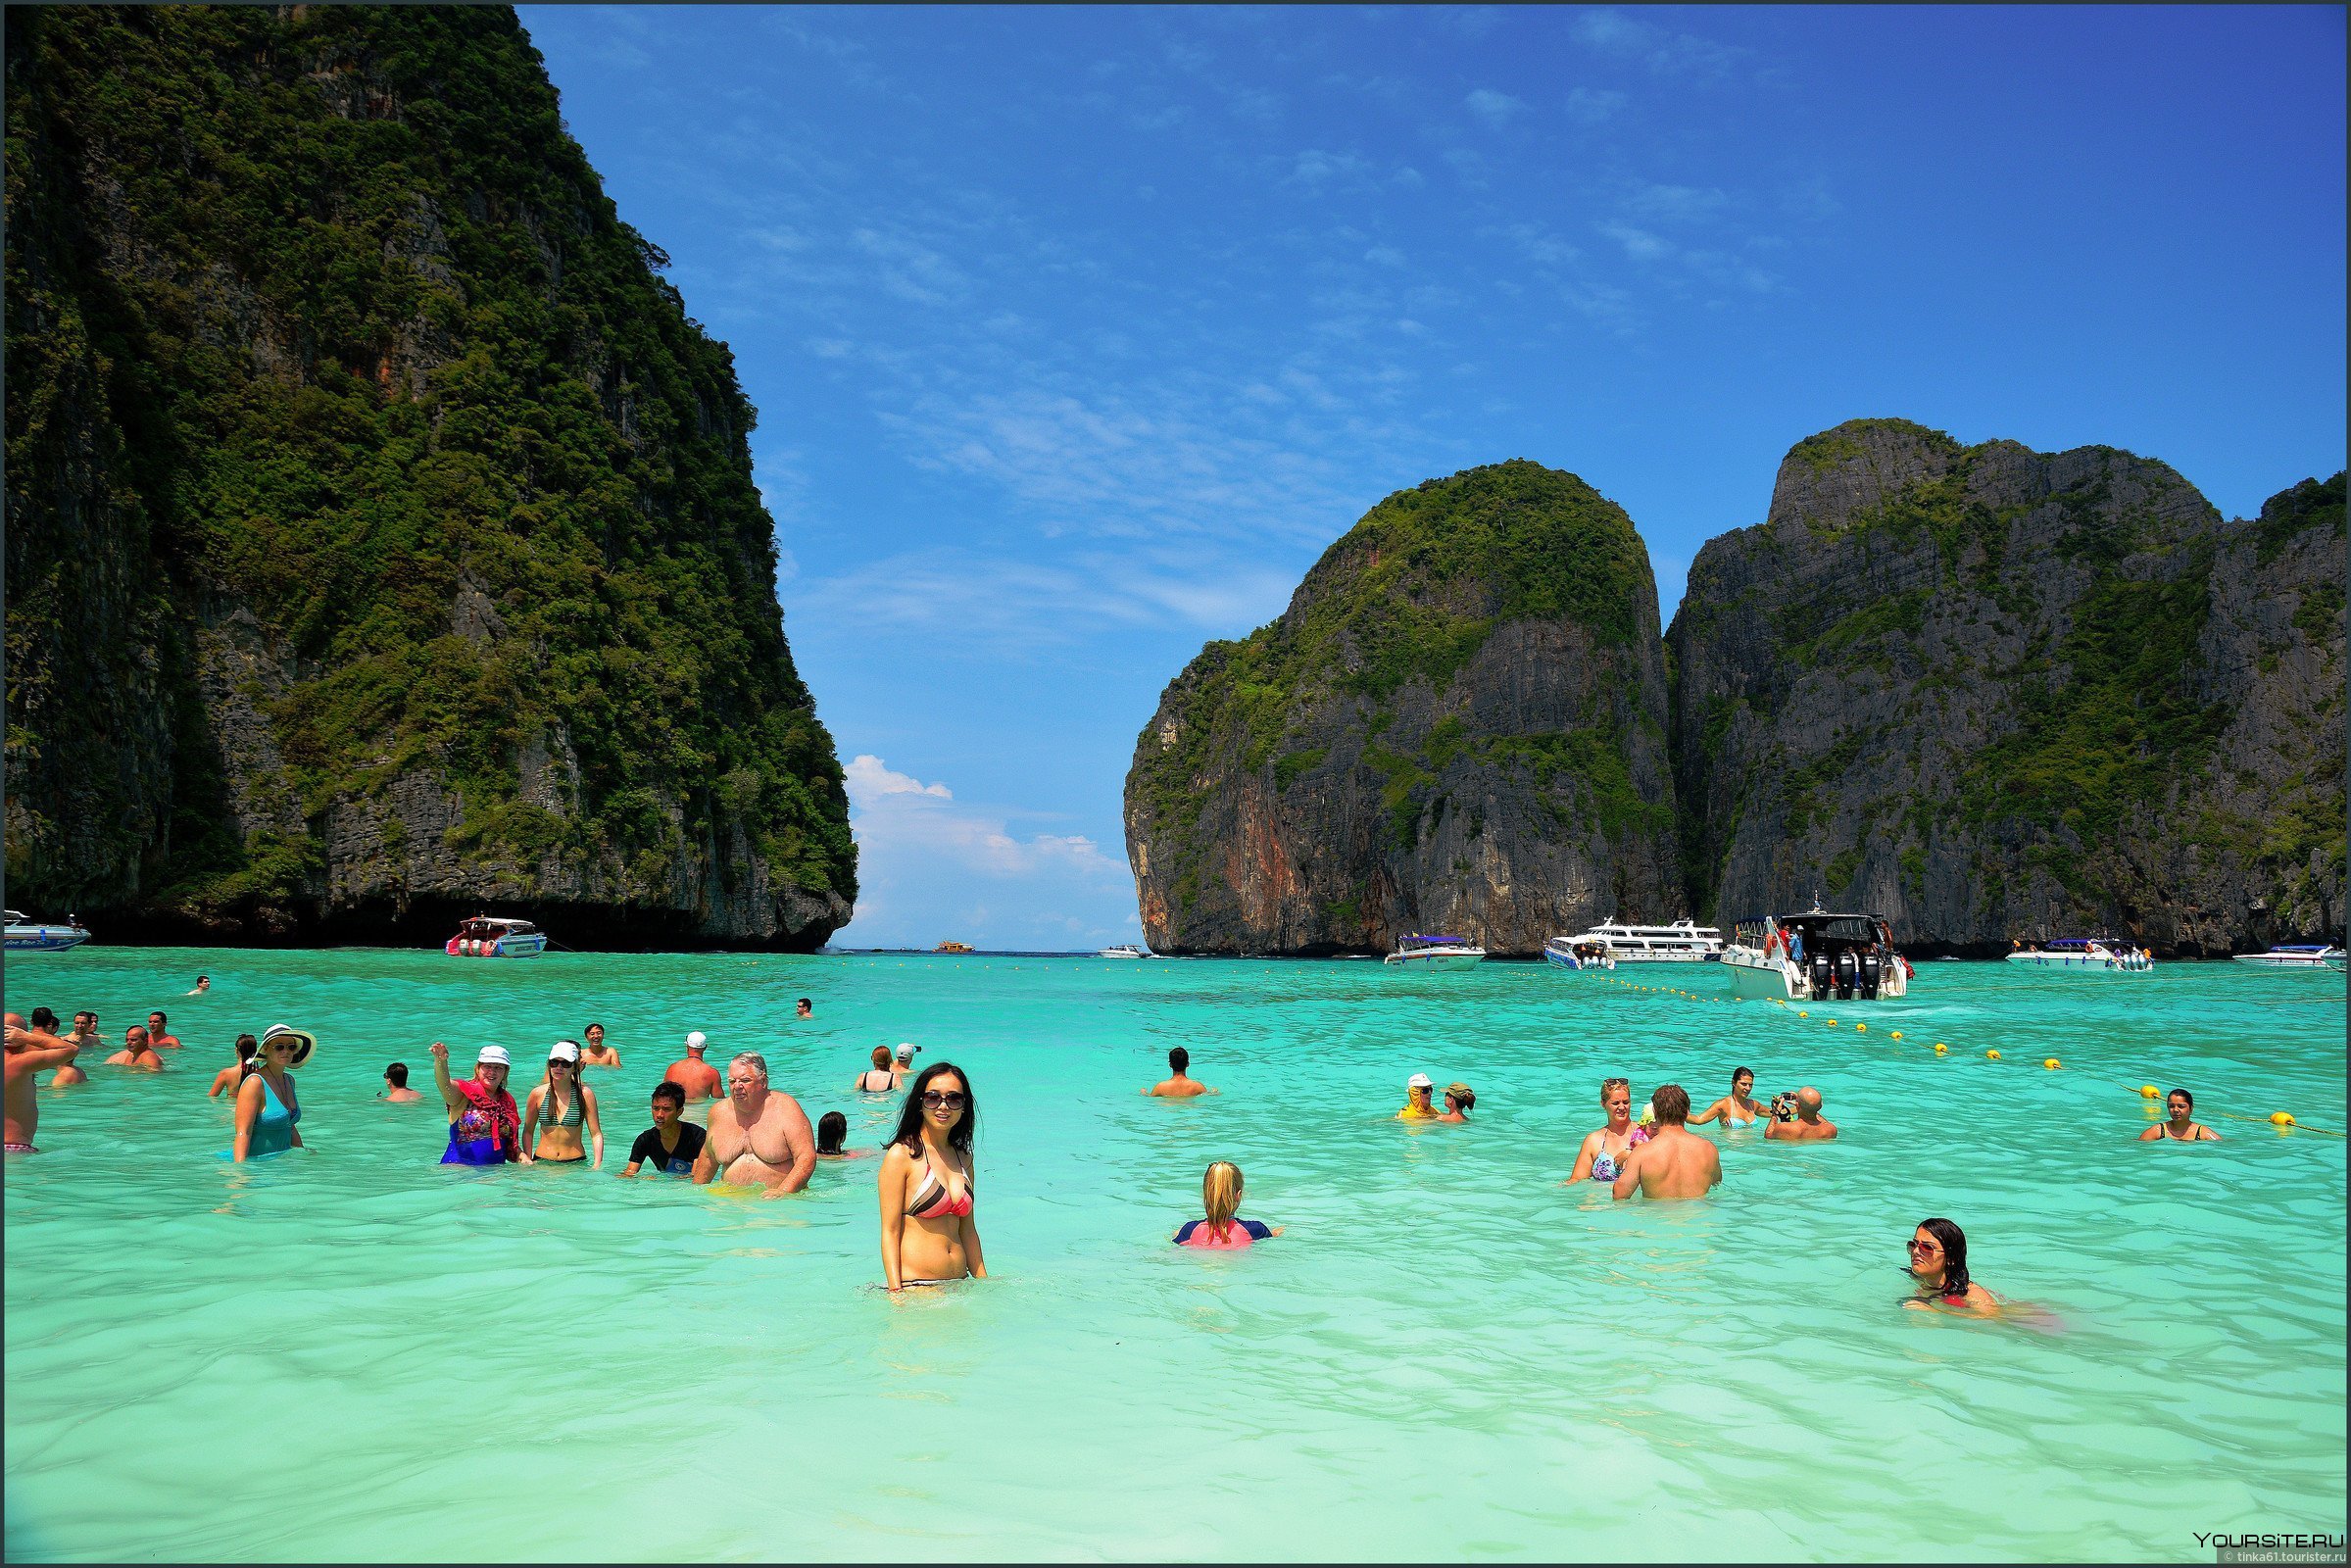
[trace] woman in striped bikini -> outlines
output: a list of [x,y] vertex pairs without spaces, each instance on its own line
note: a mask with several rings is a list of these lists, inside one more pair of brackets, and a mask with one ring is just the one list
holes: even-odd
[[976,1102],[962,1073],[944,1060],[925,1069],[912,1081],[879,1174],[882,1256],[887,1289],[939,1285],[968,1277],[985,1278],[987,1270],[976,1225],[973,1140],[976,1129]]

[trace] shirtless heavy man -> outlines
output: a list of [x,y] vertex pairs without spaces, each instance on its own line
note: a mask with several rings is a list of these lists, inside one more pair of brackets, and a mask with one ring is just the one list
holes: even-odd
[[164,1071],[164,1059],[152,1049],[146,1027],[133,1025],[126,1028],[124,1048],[105,1059],[107,1065],[122,1066],[148,1071]]
[[664,1081],[679,1085],[690,1102],[717,1097],[722,1092],[718,1072],[704,1059],[708,1040],[702,1031],[690,1032],[685,1040],[686,1057],[670,1064],[664,1075]]
[[1679,1085],[1661,1085],[1650,1098],[1658,1123],[1649,1140],[1629,1152],[1611,1188],[1615,1200],[1629,1199],[1637,1192],[1647,1200],[1701,1198],[1722,1180],[1720,1155],[1712,1141],[1689,1133],[1685,1125],[1690,1110],[1688,1094]]
[[744,1053],[732,1057],[727,1076],[727,1097],[711,1104],[708,1122],[710,1150],[724,1182],[766,1187],[768,1197],[800,1192],[806,1186],[815,1166],[815,1141],[808,1116],[792,1096],[769,1088],[767,1066],[759,1054]]
[[34,1073],[73,1062],[77,1048],[48,1032],[28,1029],[22,1015],[12,1011],[5,1014],[5,1148],[8,1154],[32,1153],[38,1116]]

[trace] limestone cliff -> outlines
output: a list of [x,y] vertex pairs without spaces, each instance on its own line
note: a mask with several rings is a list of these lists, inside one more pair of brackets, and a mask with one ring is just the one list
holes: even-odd
[[2107,928],[2169,954],[2216,953],[2342,931],[2345,835],[2343,476],[2287,490],[2251,521],[2229,522],[2166,465],[2098,446],[2049,456],[2004,440],[1970,447],[1903,420],[1863,420],[1800,442],[1782,465],[1766,521],[1713,540],[1698,554],[1671,632],[1676,767],[1689,882],[1695,906],[1721,921],[1823,900],[1887,914],[1898,940],[1924,950],[2002,951],[2012,936]]
[[1645,549],[1623,512],[1572,475],[1514,460],[1396,492],[1367,514],[1308,573],[1283,616],[1240,642],[1211,643],[1168,688],[1140,739],[1125,789],[1126,837],[1150,945],[1165,953],[1304,955],[1387,952],[1400,934],[1439,931],[1474,937],[1497,954],[1536,954],[1546,936],[1612,915],[1657,920],[1681,913],[1656,594]]
[[7,16],[7,864],[11,902],[54,915],[75,908],[114,935],[437,937],[449,913],[481,904],[540,915],[569,941],[814,946],[849,918],[857,885],[840,767],[783,638],[772,527],[750,478],[750,409],[725,349],[685,317],[660,252],[620,221],[560,116],[540,60],[506,8],[12,8]]

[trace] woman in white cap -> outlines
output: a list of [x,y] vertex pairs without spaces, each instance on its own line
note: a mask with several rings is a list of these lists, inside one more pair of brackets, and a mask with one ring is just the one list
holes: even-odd
[[290,1070],[306,1062],[317,1045],[312,1034],[275,1024],[265,1031],[248,1071],[236,1092],[233,1159],[239,1162],[304,1146],[298,1127],[301,1112]]
[[453,1081],[449,1074],[449,1048],[438,1040],[430,1045],[436,1087],[443,1099],[449,1120],[449,1145],[441,1163],[483,1165],[531,1160],[521,1148],[519,1117],[514,1101],[506,1088],[512,1061],[504,1047],[481,1047],[473,1078]]
[[545,1079],[528,1095],[522,1142],[531,1147],[535,1160],[559,1163],[578,1162],[588,1156],[582,1142],[583,1126],[595,1152],[592,1168],[600,1168],[605,1147],[595,1096],[580,1077],[580,1046],[566,1039],[551,1047]]
[[1416,1072],[1408,1080],[1408,1098],[1406,1105],[1397,1113],[1396,1119],[1411,1121],[1437,1118],[1439,1113],[1432,1103],[1433,1081],[1427,1074]]

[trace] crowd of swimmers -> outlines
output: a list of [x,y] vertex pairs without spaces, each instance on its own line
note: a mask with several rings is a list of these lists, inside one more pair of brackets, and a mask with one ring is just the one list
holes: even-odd
[[[976,1219],[976,1096],[967,1075],[945,1060],[915,1070],[916,1044],[875,1048],[849,1089],[866,1097],[904,1096],[877,1173],[884,1282],[891,1292],[987,1276]],[[620,1178],[650,1174],[749,1187],[774,1198],[803,1191],[821,1160],[848,1160],[872,1152],[847,1150],[848,1117],[828,1111],[812,1126],[797,1098],[773,1086],[762,1054],[736,1053],[722,1074],[707,1060],[708,1037],[696,1030],[650,1095],[650,1125],[633,1139]],[[1680,1084],[1659,1084],[1636,1117],[1628,1079],[1605,1077],[1598,1096],[1605,1122],[1581,1140],[1566,1184],[1608,1183],[1614,1199],[1702,1199],[1724,1180],[1719,1148],[1688,1128],[1712,1122],[1735,1129],[1763,1124],[1766,1141],[1822,1142],[1839,1136],[1811,1085],[1757,1100],[1752,1070],[1736,1068],[1729,1092],[1697,1113]],[[508,1086],[514,1063],[506,1047],[481,1046],[467,1077],[453,1077],[447,1044],[430,1045],[433,1086],[447,1116],[446,1165],[604,1164],[603,1112],[584,1069],[621,1065],[601,1022],[550,1047],[542,1080],[517,1102]],[[233,1102],[232,1160],[242,1162],[304,1148],[295,1075],[318,1046],[311,1032],[281,1024],[235,1039],[235,1062],[216,1073],[207,1094]],[[47,1069],[56,1088],[88,1081],[76,1058],[105,1049],[96,1012],[79,1011],[63,1034],[51,1009],[6,1013],[6,1146],[9,1155],[31,1153],[38,1116],[33,1074]],[[1969,1277],[1965,1234],[1950,1219],[1922,1220],[1907,1246],[1916,1294],[1905,1305],[1974,1312],[1996,1312],[2001,1300]],[[1245,1179],[1236,1163],[1218,1159],[1202,1175],[1202,1215],[1175,1232],[1176,1246],[1235,1250],[1281,1234],[1281,1228],[1239,1217]],[[1478,1100],[1469,1084],[1453,1081],[1439,1095],[1427,1073],[1412,1073],[1398,1121],[1467,1123]],[[183,1049],[160,1009],[130,1027],[105,1065],[140,1073],[166,1070],[163,1053]],[[2217,1141],[2219,1135],[2193,1119],[2193,1096],[2176,1088],[2166,1099],[2167,1119],[2137,1135],[2144,1141]],[[1178,1101],[1220,1093],[1191,1075],[1188,1050],[1168,1052],[1169,1074],[1141,1093]],[[404,1061],[387,1065],[379,1098],[390,1102],[422,1102]],[[710,1102],[707,1123],[686,1119],[688,1104]],[[797,999],[796,1017],[811,1018],[812,1001]]]

